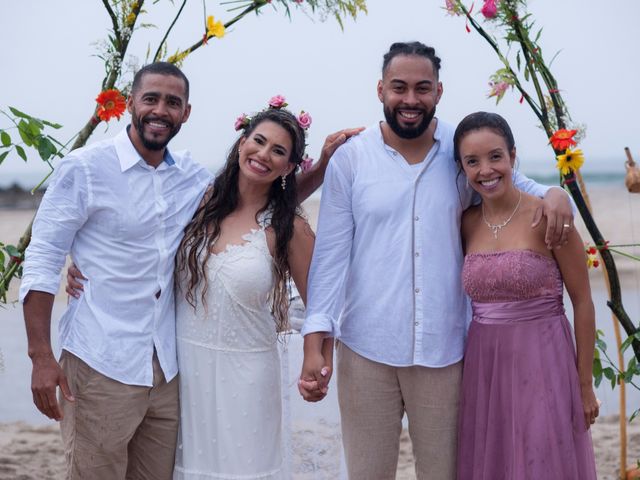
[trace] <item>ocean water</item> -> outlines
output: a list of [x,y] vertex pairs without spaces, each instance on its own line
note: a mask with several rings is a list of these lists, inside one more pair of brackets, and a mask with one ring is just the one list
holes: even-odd
[[[591,161],[585,164],[581,171],[586,183],[606,184],[611,183],[623,183],[625,174],[624,157],[616,159],[599,159]],[[39,184],[49,171],[42,166],[34,164],[32,168],[25,168],[29,165],[20,166],[22,168],[4,168],[0,164],[0,188],[6,188],[15,184],[25,189],[30,189]],[[531,178],[541,183],[549,185],[555,185],[559,183],[559,175],[553,162],[540,159],[522,161],[517,165],[518,169]],[[213,172],[218,168],[209,168]]]
[[[30,387],[31,363],[27,355],[27,344],[21,306],[17,304],[0,307],[0,352],[2,364],[0,366],[0,391],[2,395],[0,402],[0,423],[19,420],[39,424],[51,422],[38,412],[32,402]],[[293,334],[287,342],[288,373],[282,376],[290,379],[287,389],[291,401],[290,405],[295,418],[324,422],[328,425],[338,424],[339,420],[335,382],[334,376],[329,396],[325,401],[315,404],[309,404],[301,400],[295,384],[295,379],[302,363],[302,340],[299,334]],[[607,295],[602,282],[597,278],[592,280],[592,291],[596,314],[597,328],[603,331],[610,355],[615,351],[614,323],[606,303]],[[640,281],[632,278],[624,283],[623,300],[628,313],[636,323],[640,317],[640,291],[637,286]],[[614,391],[606,378],[597,390],[597,397],[602,401],[601,414],[606,415],[619,413],[618,387]],[[55,351],[59,352],[57,341],[57,320],[66,307],[63,301],[57,301],[54,306],[52,328],[53,336],[52,343]],[[626,402],[627,414],[640,407],[640,391],[628,385]],[[572,310],[569,298],[565,293],[565,304],[568,318],[572,321]],[[629,349],[625,356],[625,364],[632,357]],[[549,371],[550,377],[555,372]]]

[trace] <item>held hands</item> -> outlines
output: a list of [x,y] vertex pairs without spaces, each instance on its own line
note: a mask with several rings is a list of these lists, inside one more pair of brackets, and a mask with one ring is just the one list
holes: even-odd
[[[305,342],[305,351],[302,371],[298,383],[298,390],[305,400],[311,402],[316,402],[321,400],[328,394],[328,385],[333,372],[333,338],[327,338],[323,340],[322,349],[315,347],[315,341],[312,348]],[[318,334],[310,334],[309,336]]]
[[532,226],[534,228],[540,224],[543,216],[547,218],[547,227],[545,237],[545,242],[548,249],[558,248],[564,246],[568,241],[568,236],[573,227],[573,213],[571,204],[569,197],[565,191],[558,187],[551,187],[543,199],[542,206],[537,209],[534,215]]
[[597,399],[594,393],[592,386],[590,385],[581,387],[581,394],[584,412],[585,421],[587,429],[589,429],[591,424],[594,424],[599,414],[599,407],[601,403]]
[[40,411],[49,418],[58,421],[63,418],[62,410],[56,398],[56,387],[59,387],[66,400],[71,402],[75,401],[68,384],[67,379],[59,364],[52,354],[32,357],[33,364],[31,388],[33,397],[33,402]]
[[73,262],[71,263],[67,271],[67,284],[65,290],[68,295],[77,299],[80,295],[83,290],[83,285],[80,280],[87,280]]

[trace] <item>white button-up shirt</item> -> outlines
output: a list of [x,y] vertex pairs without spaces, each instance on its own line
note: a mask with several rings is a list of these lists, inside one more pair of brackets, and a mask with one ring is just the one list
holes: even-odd
[[[380,126],[376,124],[340,147],[333,156],[325,175],[315,247],[309,277],[307,315],[301,333],[330,332],[354,351],[370,360],[394,366],[416,365],[438,367],[450,365],[462,359],[466,331],[470,317],[470,308],[460,280],[463,258],[460,233],[461,214],[472,202],[472,193],[453,158],[453,127],[438,120],[434,136],[435,142],[424,161],[416,165],[409,165],[402,155],[384,143]],[[547,189],[518,174],[515,179],[518,187],[537,196],[543,196]]]
[[20,295],[21,302],[30,290],[57,293],[66,256],[70,252],[74,262],[88,279],[80,298],[71,300],[59,323],[61,348],[74,354],[100,373],[125,384],[151,386],[153,381],[152,359],[154,346],[167,381],[171,380],[177,373],[173,279],[175,254],[183,235],[183,229],[192,217],[211,178],[210,173],[193,161],[187,152],[165,154],[164,161],[155,169],[140,158],[125,130],[115,137],[72,152],[58,165],[36,216],[30,245],[26,252]]

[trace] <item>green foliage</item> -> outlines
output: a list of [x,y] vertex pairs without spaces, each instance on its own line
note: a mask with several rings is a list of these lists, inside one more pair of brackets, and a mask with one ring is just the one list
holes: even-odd
[[[4,278],[16,276],[19,278],[22,274],[22,262],[24,259],[24,253],[19,250],[15,245],[7,245],[1,242],[0,243],[0,277]],[[0,284],[0,300],[2,304],[7,302],[6,294],[8,289],[8,285],[3,280]]]
[[[629,384],[640,389],[633,381],[635,376],[640,376],[640,366],[635,355],[630,359],[625,370],[620,370],[613,362],[608,355],[607,350],[607,345],[602,338],[604,334],[601,330],[597,330],[596,335],[596,348],[593,363],[593,374],[595,386],[598,387],[605,377],[611,384],[613,390],[617,385],[622,383]],[[622,344],[621,349],[622,354],[629,347],[634,339],[640,339],[640,331],[628,337]],[[640,414],[640,407],[630,415],[630,422]]]
[[303,3],[299,3],[292,0],[275,0],[271,2],[264,0],[229,0],[221,3],[221,5],[233,5],[228,11],[254,9],[258,14],[260,8],[269,4],[275,9],[279,5],[283,7],[287,16],[291,17],[292,7],[301,8],[311,7],[312,13],[318,13],[322,22],[332,16],[338,23],[341,29],[344,29],[344,19],[348,17],[355,20],[359,13],[367,14],[366,0],[307,0]]
[[[62,126],[56,123],[41,119],[30,115],[10,106],[9,109],[11,115],[1,109],[0,112],[14,125],[6,129],[0,129],[0,150],[5,149],[0,155],[0,164],[13,149],[26,162],[28,158],[24,147],[29,147],[34,149],[38,154],[42,161],[49,162],[55,157],[62,157],[64,148],[56,139],[44,131],[48,128],[53,129],[60,129]],[[19,144],[15,142],[8,130],[16,130],[21,141]]]

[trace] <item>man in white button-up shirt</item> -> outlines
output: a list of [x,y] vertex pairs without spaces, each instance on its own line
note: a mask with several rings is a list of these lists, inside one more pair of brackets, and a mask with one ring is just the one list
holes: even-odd
[[[189,117],[188,80],[179,69],[168,63],[155,63],[141,69],[135,76],[127,106],[132,118],[130,126],[114,138],[71,152],[58,166],[35,219],[31,243],[27,251],[19,299],[23,300],[30,355],[33,362],[32,388],[36,406],[50,418],[60,420],[70,479],[171,478],[179,417],[173,285],[174,257],[186,224],[190,220],[212,176],[186,153],[171,152],[165,147]],[[61,270],[68,252],[87,278],[81,297],[72,300],[60,321],[60,342],[63,352],[59,365],[51,349],[49,328],[53,300],[59,286]],[[56,399],[56,385],[61,388],[60,404]]]
[[[472,202],[472,192],[457,169],[453,156],[453,128],[433,116],[443,90],[438,78],[440,60],[433,49],[416,42],[394,44],[385,56],[377,94],[383,104],[386,121],[371,127],[336,151],[325,176],[316,243],[309,278],[307,314],[302,331],[305,336],[305,361],[301,377],[301,391],[307,400],[320,400],[325,393],[329,375],[321,368],[327,364],[319,349],[326,335],[338,337],[338,390],[344,446],[350,480],[395,478],[403,413],[407,412],[418,479],[455,479],[455,462],[458,396],[465,334],[469,319],[468,303],[460,281],[463,253],[460,237],[460,215]],[[544,198],[548,225],[556,225],[552,217],[559,213],[561,226],[572,218],[569,198],[559,189],[553,189]],[[549,190],[517,174],[518,187],[542,197]],[[548,232],[549,243],[562,243],[554,231]],[[310,381],[318,381],[319,389],[311,391]]]

